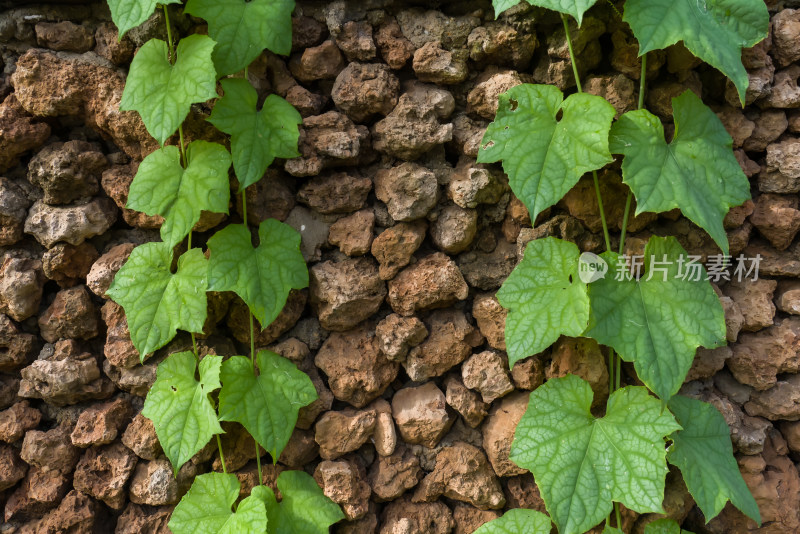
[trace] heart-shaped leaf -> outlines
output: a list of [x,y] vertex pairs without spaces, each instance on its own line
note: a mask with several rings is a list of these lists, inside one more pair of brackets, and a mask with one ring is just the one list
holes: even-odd
[[119,39],[123,37],[127,31],[143,23],[152,15],[158,4],[166,5],[169,4],[180,4],[181,0],[108,0],[108,4],[111,12],[112,19],[118,29]]

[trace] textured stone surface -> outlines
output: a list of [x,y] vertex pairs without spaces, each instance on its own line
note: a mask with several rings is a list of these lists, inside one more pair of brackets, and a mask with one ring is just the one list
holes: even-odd
[[86,203],[61,207],[51,206],[39,201],[31,207],[24,228],[25,232],[33,235],[42,245],[49,248],[59,241],[63,241],[73,245],[78,245],[87,239],[103,233],[108,230],[117,219],[117,208],[111,200],[106,198],[96,198]]
[[450,428],[454,421],[452,414],[448,411],[444,393],[433,383],[429,383],[422,386],[405,388],[398,391],[392,399],[392,413],[399,433],[403,440],[408,443],[422,444],[427,447],[434,447]]
[[348,259],[336,263],[332,262],[319,263],[310,269],[310,303],[317,314],[322,327],[329,330],[342,331],[350,329],[376,312],[383,302],[387,293],[385,283],[379,278],[377,265],[370,259]]
[[468,287],[460,271],[453,261],[442,253],[434,253],[426,257],[399,273],[388,285],[388,300],[395,312],[407,316],[417,311],[449,306],[457,300],[464,300],[468,295]]

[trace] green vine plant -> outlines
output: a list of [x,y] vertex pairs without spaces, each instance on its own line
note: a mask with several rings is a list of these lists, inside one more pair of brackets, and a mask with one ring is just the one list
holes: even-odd
[[[513,510],[477,529],[476,534],[548,534],[553,522],[561,534],[582,534],[605,521],[604,534],[623,533],[619,503],[638,513],[662,513],[667,462],[677,468],[707,521],[717,516],[728,501],[760,525],[759,508],[739,472],[725,419],[713,405],[678,394],[698,347],[714,348],[726,343],[724,312],[701,264],[699,279],[689,279],[678,272],[687,254],[674,237],[652,237],[646,245],[641,276],[632,275],[623,253],[632,197],[636,197],[637,212],[664,212],[678,208],[687,218],[706,231],[725,255],[730,251],[722,222],[729,209],[749,199],[749,183],[733,155],[732,140],[715,114],[690,90],[672,100],[675,134],[668,144],[661,120],[644,108],[647,53],[682,41],[686,48],[732,80],[743,104],[749,78],[741,62],[741,50],[765,39],[770,18],[763,0],[626,0],[623,16],[639,43],[642,68],[638,108],[614,120],[615,110],[604,98],[583,93],[571,41],[568,15],[581,25],[584,14],[597,0],[524,0],[529,4],[561,13],[578,92],[565,98],[558,88],[545,85],[520,84],[499,97],[498,114],[485,133],[477,161],[502,164],[514,193],[527,206],[532,220],[563,197],[585,173],[592,172],[607,250],[599,256],[609,266],[619,266],[623,276],[597,276],[586,282],[579,274],[580,252],[575,244],[551,237],[528,242],[523,259],[497,293],[498,300],[508,311],[505,334],[510,364],[544,351],[562,335],[593,338],[609,353],[610,396],[601,418],[591,414],[593,393],[588,382],[573,375],[549,380],[531,394],[527,409],[516,429],[510,458],[533,474],[550,517],[534,510]],[[614,161],[614,155],[622,156],[622,179],[629,188],[618,252],[612,249],[596,172]],[[645,534],[684,533],[673,519],[663,519],[647,524]],[[631,362],[644,386],[621,386],[621,361]],[[496,17],[522,0],[493,0]]]
[[[277,479],[281,502],[263,482],[260,447],[276,462],[289,440],[301,408],[318,398],[311,380],[290,361],[266,349],[256,352],[254,318],[265,328],[279,315],[291,290],[308,287],[308,271],[300,250],[300,234],[273,218],[259,224],[256,247],[248,224],[245,189],[260,180],[274,159],[297,157],[299,113],[278,95],[269,95],[259,110],[257,91],[247,82],[247,67],[265,49],[284,56],[290,52],[293,0],[188,0],[183,12],[208,20],[208,35],[190,35],[174,43],[167,4],[180,4],[180,0],[161,0],[168,41],[153,38],[141,47],[133,59],[119,109],[139,112],[147,130],[162,146],[142,160],[129,191],[128,208],[165,218],[160,230],[161,240],[136,247],[108,290],[108,295],[124,308],[133,344],[143,360],[171,341],[179,329],[190,333],[194,350],[170,354],[158,367],[157,378],[147,396],[142,414],[153,421],[159,441],[177,476],[178,470],[215,437],[223,472],[198,475],[174,511],[168,526],[175,534],[267,533],[272,534],[322,534],[345,516],[336,504],[326,497],[311,476],[301,471],[283,471]],[[249,307],[250,355],[228,357],[199,354],[194,333],[201,333],[207,316],[207,291],[233,291]],[[240,423],[254,439],[259,485],[239,503],[240,483],[236,475],[227,472],[221,441],[221,421]],[[242,199],[242,224],[230,224],[207,240],[207,251],[192,247],[192,231],[203,211],[227,214],[230,201],[229,168],[233,165]],[[198,140],[186,143],[182,126],[193,104],[217,99],[208,121],[230,136],[231,152],[224,145]],[[121,39],[127,31],[143,23],[159,6],[155,0],[107,0]],[[175,252],[185,243],[186,251],[176,259]],[[178,132],[177,145],[165,145]],[[218,80],[224,95],[219,99]]]

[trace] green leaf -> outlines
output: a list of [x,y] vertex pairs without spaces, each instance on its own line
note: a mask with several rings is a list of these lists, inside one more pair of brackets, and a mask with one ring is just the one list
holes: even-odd
[[510,366],[521,359],[541,352],[557,340],[560,335],[579,336],[585,331],[589,316],[589,299],[586,286],[578,277],[578,261],[580,252],[575,244],[549,237],[529,242],[525,250],[524,258],[507,279],[496,294],[501,305],[509,310],[505,328],[505,337]]
[[195,377],[197,366],[194,354],[188,351],[172,354],[158,366],[157,378],[147,395],[142,413],[146,417],[153,421],[159,441],[176,474],[182,465],[206,445],[213,435],[223,433],[218,421],[216,412],[207,395],[220,388],[220,371],[222,356],[208,355],[199,362],[199,382]]
[[125,111],[135,110],[139,112],[148,131],[161,145],[177,130],[188,114],[192,103],[204,102],[217,96],[215,74],[211,57],[211,53],[216,43],[207,36],[195,34],[182,39],[177,46],[177,57],[174,66],[168,61],[168,46],[163,40],[152,39],[143,45],[132,61],[130,70],[120,103],[120,110]]
[[728,241],[723,225],[723,219],[731,206],[737,206],[750,198],[750,184],[732,152],[732,140],[719,119],[692,91],[687,91],[673,100],[675,134],[671,144],[666,144],[662,121],[644,109],[626,113],[611,128],[611,151],[625,156],[622,166],[623,180],[630,187],[637,199],[637,214],[644,212],[663,212],[678,208],[691,220],[707,231],[724,253],[728,255]]
[[[613,161],[608,148],[608,136],[615,110],[604,98],[587,94],[573,94],[564,101],[562,92],[555,86],[524,84],[514,87],[499,97],[498,111],[495,121],[490,124],[482,141],[477,161],[487,163],[502,161],[513,191],[529,210],[533,221],[541,211],[557,203],[578,181],[585,172],[596,170]],[[564,114],[560,122],[556,118],[560,110]]]
[[766,37],[769,25],[769,13],[763,0],[628,0],[625,4],[623,19],[629,24],[640,45],[640,56],[652,50],[663,49],[682,40],[687,48],[696,56],[718,69],[733,81],[737,88],[743,106],[746,90],[749,85],[749,77],[741,61],[741,50],[754,45]]
[[120,40],[127,31],[143,23],[152,15],[158,4],[164,5],[171,4],[179,4],[181,0],[108,0],[108,4],[111,12],[112,19],[118,29],[118,36]]
[[259,375],[255,376],[251,360],[242,356],[235,356],[225,361],[222,367],[222,379],[223,385],[219,399],[220,420],[239,422],[271,455],[275,463],[291,436],[297,420],[299,409],[313,402],[317,397],[316,389],[307,375],[301,371],[290,361],[270,351],[263,350],[256,353]]
[[682,529],[674,519],[662,518],[650,523],[645,526],[644,534],[693,534],[693,533]]
[[532,472],[553,521],[561,534],[583,533],[605,519],[612,509],[612,500],[640,513],[652,512],[663,513],[662,506],[666,469],[664,437],[680,428],[658,400],[650,396],[645,388],[629,386],[616,391],[609,397],[606,415],[598,420],[590,412],[593,393],[588,383],[572,374],[563,378],[551,379],[531,394],[527,410],[517,427],[510,457],[518,465]]
[[209,291],[234,291],[243,299],[264,329],[277,317],[284,305],[291,289],[300,289],[308,286],[308,274],[306,265],[299,248],[301,237],[294,229],[274,219],[270,219],[261,223],[259,230],[260,245],[254,248],[251,242],[251,233],[245,225],[229,225],[208,240],[208,247],[211,253],[209,264]]
[[291,158],[299,156],[297,148],[299,136],[298,124],[302,123],[302,118],[293,106],[277,95],[269,95],[260,110],[256,109],[258,95],[254,89],[245,79],[221,79],[221,84],[225,93],[217,102],[209,119],[217,128],[231,136],[231,146],[235,171],[240,184],[239,192],[261,179],[266,170],[276,157]]
[[214,66],[219,77],[235,73],[245,68],[266,48],[277,54],[287,55],[291,52],[292,40],[291,36],[292,28],[291,14],[295,5],[294,0],[229,0],[222,2],[215,0],[189,0],[184,11],[208,21],[208,34],[219,44],[213,55]]
[[549,9],[574,17],[577,21],[579,28],[582,23],[582,19],[585,12],[595,4],[598,0],[526,0],[529,4]]
[[251,495],[242,500],[234,513],[233,506],[239,495],[241,485],[235,474],[208,473],[196,477],[189,491],[173,511],[168,527],[175,534],[225,534],[262,533],[267,531],[267,516],[263,496],[264,488],[255,487]]
[[602,533],[603,534],[623,534],[625,533],[621,530],[617,528],[606,525],[605,526]]
[[267,512],[269,518],[268,529],[268,534],[329,534],[329,526],[345,518],[339,507],[325,495],[311,476],[302,471],[291,470],[282,472],[277,479],[277,486],[283,497],[281,502],[277,503],[271,491],[268,499]]
[[540,512],[528,509],[510,509],[503,516],[486,523],[473,532],[476,534],[550,534],[551,530],[551,523],[550,518]]
[[173,339],[178,328],[191,332],[202,332],[207,312],[206,292],[208,280],[208,264],[201,250],[192,248],[178,259],[176,274],[171,272],[172,256],[172,247],[162,242],[151,242],[136,247],[126,262],[116,275],[106,295],[124,308],[133,344],[140,354],[141,359]]
[[519,4],[523,0],[492,0],[493,5],[495,14],[495,18],[497,18],[505,11]]
[[[610,269],[608,276],[589,285],[589,295],[591,306],[589,325],[584,335],[616,350],[625,361],[633,361],[639,378],[665,402],[678,391],[690,368],[698,345],[710,348],[725,345],[726,333],[725,318],[719,299],[708,281],[702,265],[696,264],[697,270],[689,274],[688,255],[675,238],[652,237],[645,248],[642,276],[638,281],[621,276],[621,270],[613,271],[625,259],[614,253],[605,253],[601,256],[608,262]],[[692,279],[696,272],[698,280]]]
[[200,218],[202,210],[218,213],[227,213],[230,194],[228,172],[231,162],[230,155],[222,145],[201,141],[194,141],[187,148],[188,165],[185,170],[181,165],[179,149],[174,146],[166,146],[150,154],[143,160],[131,185],[126,207],[152,215],[158,214],[166,217],[161,229],[161,238],[172,247],[183,240]]
[[684,429],[671,436],[673,443],[668,452],[668,461],[680,469],[688,489],[703,513],[707,521],[717,516],[728,500],[741,511],[761,525],[761,518],[757,504],[743,480],[733,453],[730,436],[730,430],[724,418],[713,405],[694,399],[682,396],[675,396],[670,401],[668,406]]

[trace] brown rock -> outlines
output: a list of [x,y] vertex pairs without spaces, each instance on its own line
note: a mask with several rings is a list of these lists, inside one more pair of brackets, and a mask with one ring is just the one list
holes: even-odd
[[795,236],[800,229],[800,213],[798,209],[798,199],[790,197],[766,193],[758,197],[755,204],[755,209],[749,220],[770,242],[777,250],[784,250],[790,246]]
[[331,261],[316,264],[310,270],[310,303],[316,313],[323,328],[336,331],[344,331],[353,327],[373,314],[379,309],[387,294],[385,283],[378,277],[378,269],[373,260],[365,258],[347,259],[335,263]]
[[165,219],[160,215],[150,216],[144,213],[126,208],[129,190],[138,168],[137,161],[127,165],[113,165],[102,173],[101,184],[103,189],[121,211],[124,221],[132,227],[147,229],[159,229]]
[[772,42],[771,54],[777,63],[779,67],[785,67],[800,59],[800,51],[797,46],[797,40],[800,35],[800,10],[792,9],[782,9],[773,17],[771,22],[772,28],[771,36]]
[[124,432],[121,439],[123,444],[133,451],[139,457],[146,460],[153,460],[162,454],[162,449],[157,437],[154,426],[152,421],[139,413],[133,419]]
[[476,296],[473,302],[472,314],[476,321],[481,334],[485,337],[490,347],[499,350],[505,350],[506,348],[504,333],[507,312],[499,303],[496,297],[492,294],[482,294]]
[[411,223],[399,223],[385,230],[372,241],[371,253],[379,261],[379,277],[384,280],[390,280],[404,267],[410,263],[413,254],[419,247],[424,239],[427,225],[424,220]]
[[594,407],[605,405],[609,392],[609,377],[605,359],[598,345],[594,340],[587,338],[571,338],[563,336],[555,343],[552,352],[552,362],[547,372],[547,379],[561,377],[571,374],[578,376],[589,382],[594,394],[592,405]]
[[6,445],[0,445],[0,491],[3,491],[14,486],[19,481],[25,477],[27,470],[27,465],[20,458],[17,450],[10,446]]
[[93,263],[99,258],[99,254],[92,244],[85,242],[77,246],[64,243],[59,243],[45,252],[42,260],[44,273],[46,277],[57,282],[63,288],[68,288],[76,285],[84,281]]
[[726,330],[726,338],[728,342],[732,343],[736,341],[744,323],[744,317],[738,305],[729,297],[723,295],[719,297],[725,314]]
[[438,183],[435,174],[431,171],[419,165],[406,162],[398,166],[378,171],[375,176],[375,193],[379,200],[386,203],[390,216],[397,221],[411,221],[425,217],[430,210],[436,205],[439,197]]
[[453,119],[454,130],[452,144],[456,146],[456,151],[473,158],[478,156],[480,145],[488,125],[488,122],[484,120],[475,120],[465,113],[457,113]]
[[[296,290],[292,289],[289,294],[285,305],[276,319],[265,328],[260,325],[259,321],[255,319],[256,346],[262,346],[270,344],[295,325],[303,312],[308,298],[308,292],[304,290]],[[226,323],[238,341],[249,344],[250,337],[249,316],[249,308],[240,298],[236,297],[230,301]]]
[[795,315],[800,315],[800,284],[796,281],[781,281],[778,285],[778,291],[775,301],[778,307],[781,311]]
[[494,405],[482,427],[483,447],[496,474],[503,477],[525,474],[527,470],[519,467],[511,461],[509,457],[516,427],[524,414],[528,406],[529,393],[523,392],[517,392],[507,396],[499,403]]
[[343,173],[335,173],[314,178],[305,184],[298,193],[297,198],[302,203],[321,213],[350,213],[361,209],[373,185],[369,178]]
[[392,413],[400,435],[406,443],[421,444],[430,448],[434,447],[447,432],[455,420],[447,409],[445,396],[433,382],[429,382],[424,385],[417,387],[410,387],[399,390],[392,399]]
[[317,422],[315,426],[315,440],[320,446],[320,455],[323,459],[332,460],[340,457],[349,452],[355,451],[368,441],[374,430],[378,413],[374,410],[360,410],[346,409],[342,411],[330,411],[325,413]]
[[490,404],[495,400],[504,396],[514,390],[507,369],[508,365],[507,358],[495,351],[484,351],[470,357],[462,366],[462,378],[465,386],[470,389],[478,390],[481,394],[484,403]]
[[280,455],[279,462],[291,468],[300,468],[314,461],[319,455],[319,448],[314,438],[314,432],[307,429],[296,428],[293,432],[286,446]]
[[480,204],[497,204],[508,190],[508,181],[504,174],[483,164],[476,164],[469,158],[462,158],[457,167],[456,171],[451,177],[447,189],[448,196],[454,203],[463,208],[476,208]]
[[0,141],[0,172],[4,172],[15,165],[19,156],[32,149],[36,148],[45,142],[50,135],[50,127],[46,123],[34,122],[18,100],[16,95],[12,93],[0,105],[0,130],[4,131]]
[[457,442],[451,446],[444,448],[436,455],[436,468],[424,478],[414,493],[413,500],[419,502],[429,502],[443,495],[448,498],[464,502],[481,509],[501,509],[506,501],[499,482],[494,473],[483,452],[478,448],[463,442]]
[[397,434],[392,416],[392,411],[391,406],[385,399],[378,399],[370,405],[370,408],[375,409],[377,413],[375,429],[372,438],[372,442],[379,456],[388,456],[394,453],[397,443]]
[[476,248],[458,256],[458,267],[469,285],[484,291],[494,290],[498,289],[511,273],[518,262],[516,247],[502,239],[490,252],[484,252]]
[[107,360],[114,366],[129,369],[140,363],[140,357],[131,340],[126,317],[122,307],[112,301],[107,301],[100,310],[103,321],[106,325],[106,341],[104,347],[104,354]]
[[584,90],[588,93],[603,97],[615,108],[618,117],[623,114],[636,108],[636,94],[635,85],[632,80],[622,74],[615,75],[593,76],[587,78]]
[[139,534],[145,532],[149,534],[169,534],[168,524],[171,514],[171,508],[165,507],[153,509],[143,507],[134,503],[130,503],[119,517],[114,534]]
[[352,119],[357,122],[362,122],[377,114],[386,115],[392,111],[398,101],[399,81],[390,71],[387,66],[379,64],[350,63],[338,76],[333,86],[331,96],[337,107],[343,111]]
[[[315,176],[327,167],[354,165],[369,155],[369,130],[364,126],[354,124],[346,115],[334,111],[330,111],[321,115],[310,116],[303,119],[298,148],[301,157],[288,160],[284,165],[285,170],[293,176]],[[361,206],[349,210],[354,211]]]
[[465,300],[468,295],[468,287],[461,273],[455,263],[448,257],[441,253],[434,253],[422,259],[415,264],[405,269],[388,283],[389,289],[388,300],[394,311],[407,317],[418,311],[449,306],[458,300]]
[[376,31],[374,37],[378,48],[385,62],[394,70],[400,69],[404,67],[409,58],[411,58],[415,49],[414,45],[404,37],[396,19],[388,17]]
[[172,467],[168,460],[162,458],[144,462],[138,462],[131,478],[130,485],[130,499],[133,503],[141,505],[158,506],[176,504],[180,499],[178,482],[174,476]]
[[418,79],[424,82],[429,82],[444,85],[449,85],[461,83],[467,78],[468,72],[467,63],[468,51],[463,49],[447,50],[442,47],[440,42],[430,41],[414,52],[413,61],[413,68]]
[[513,366],[511,370],[512,380],[517,388],[531,391],[537,388],[544,382],[545,376],[545,365],[541,358],[536,355],[531,357],[517,361]]
[[6,371],[15,369],[27,365],[35,356],[39,346],[36,336],[24,333],[18,328],[14,322],[5,315],[0,314],[0,371]]
[[97,311],[85,286],[82,285],[59,291],[51,305],[40,316],[38,321],[41,336],[47,341],[52,343],[59,339],[71,338],[76,339],[90,339],[98,335],[98,322]]
[[454,97],[448,92],[437,87],[418,84],[400,96],[396,107],[386,117],[375,124],[372,129],[374,150],[408,161],[415,160],[434,147],[449,142],[452,138],[453,124],[443,124],[439,122],[450,116],[454,109]]
[[36,467],[31,467],[27,475],[20,485],[8,498],[5,509],[5,521],[18,521],[40,516],[58,505],[72,487],[72,478],[57,471],[46,471]]
[[354,213],[339,220],[331,226],[329,231],[328,240],[332,245],[336,245],[345,254],[349,256],[362,256],[370,251],[370,248],[373,241],[373,231],[375,219],[374,213],[372,209],[367,208]]
[[740,335],[739,343],[733,345],[733,354],[726,364],[736,379],[741,383],[749,385],[760,391],[768,389],[777,383],[777,375],[784,373],[797,373],[800,369],[800,360],[798,360],[798,351],[800,351],[800,318],[790,317],[758,333]]
[[80,53],[86,52],[94,46],[94,38],[92,33],[86,27],[78,25],[69,21],[63,21],[58,23],[44,22],[35,23],[35,31],[38,44],[42,47],[54,50],[75,52]]
[[785,111],[780,110],[764,110],[755,118],[754,129],[752,133],[743,144],[743,148],[747,151],[752,152],[763,152],[770,144],[778,139],[788,127],[788,122]]
[[749,280],[744,280],[740,282],[735,280],[726,285],[725,292],[736,304],[741,311],[744,321],[741,330],[753,332],[772,325],[775,312],[775,306],[772,301],[773,294],[777,286],[776,280],[760,279],[755,281]]
[[388,503],[381,514],[382,524],[379,534],[417,533],[434,534],[450,534],[454,526],[452,512],[443,502],[413,503],[407,496]]
[[743,144],[753,133],[755,129],[755,122],[746,117],[741,108],[726,106],[715,111],[717,116],[723,124],[730,136],[732,137],[734,149],[740,148]]
[[302,82],[309,82],[318,80],[333,79],[341,72],[345,65],[342,55],[335,43],[331,40],[327,40],[315,47],[306,48],[302,54],[293,56],[289,63],[289,67],[293,75]]
[[130,416],[131,404],[123,398],[119,397],[112,401],[94,405],[82,412],[71,435],[72,443],[78,447],[85,448],[91,445],[102,445],[110,443],[116,439],[119,430]]
[[445,379],[446,393],[446,400],[447,404],[457,411],[468,425],[473,428],[477,428],[481,423],[487,414],[488,405],[482,401],[477,393],[469,389],[455,376],[449,376]]
[[14,443],[23,437],[28,430],[34,429],[38,426],[41,416],[41,412],[35,408],[31,407],[28,401],[21,401],[16,403],[9,408],[0,412],[0,441],[4,441],[8,443]]
[[365,406],[382,394],[397,375],[399,364],[389,361],[380,351],[377,339],[365,324],[353,330],[342,333],[335,332],[328,337],[321,347],[314,360],[317,367],[327,375],[329,387],[337,399],[345,401],[358,408]]
[[44,279],[41,262],[33,259],[23,258],[6,257],[0,265],[0,312],[5,314],[17,321],[22,321],[32,316],[38,311],[43,291]]
[[478,332],[467,320],[463,312],[453,309],[435,311],[427,318],[426,323],[430,334],[425,341],[411,350],[403,364],[409,377],[414,381],[422,382],[432,377],[442,375],[468,357],[472,348],[479,345],[482,341]]
[[134,243],[124,243],[113,247],[94,262],[88,274],[86,275],[87,285],[94,294],[100,297],[106,297],[105,293],[112,282],[116,273],[127,260],[134,247]]
[[126,499],[125,486],[137,462],[136,456],[120,442],[110,445],[88,449],[77,465],[73,482],[76,489],[102,501],[115,510],[120,510],[124,507]]
[[382,353],[389,359],[395,361],[404,361],[410,349],[420,344],[428,335],[428,331],[423,322],[415,317],[403,317],[397,314],[391,314],[376,325],[376,335],[379,341],[379,347]]
[[23,234],[24,222],[27,216],[27,210],[31,203],[22,188],[9,179],[0,177],[0,246],[13,245],[23,238]]
[[481,510],[471,506],[462,504],[456,504],[454,511],[455,528],[452,534],[471,534],[481,526],[488,522],[501,517],[499,512],[492,510]]
[[415,486],[423,476],[418,457],[403,446],[389,456],[379,456],[370,468],[368,480],[378,502],[393,501]]
[[703,347],[699,347],[696,353],[690,369],[686,377],[685,381],[689,381],[710,378],[723,368],[726,362],[732,355],[732,350],[728,345],[714,349],[708,349]]
[[752,393],[749,401],[743,406],[748,415],[764,417],[772,421],[779,420],[786,420],[793,421],[800,420],[800,375],[794,374],[777,381],[774,386],[766,390],[757,390]]
[[432,239],[437,248],[449,254],[457,254],[467,249],[472,243],[477,232],[478,213],[473,209],[464,209],[456,205],[451,205],[442,209],[437,220],[432,223],[430,230]]
[[770,144],[767,148],[766,166],[758,176],[758,189],[764,193],[795,193],[800,192],[800,139],[788,138],[778,143]]
[[54,471],[64,474],[70,474],[75,467],[80,457],[80,450],[71,443],[69,429],[60,426],[44,432],[36,430],[32,430],[27,432],[23,441],[21,452],[22,459],[29,464],[44,471]]
[[368,61],[374,59],[376,55],[376,45],[373,39],[372,30],[372,26],[366,21],[347,21],[341,28],[341,29],[335,37],[336,44],[345,55],[349,61]]
[[83,141],[69,141],[65,143],[53,143],[40,150],[31,160],[28,166],[28,180],[43,190],[43,201],[49,204],[68,204],[78,199],[93,196],[99,191],[99,177],[109,164],[105,156],[96,149],[96,145]]
[[513,26],[502,21],[490,21],[476,28],[469,34],[467,42],[471,60],[482,64],[501,65],[525,71],[529,66],[535,50],[538,45],[536,33],[518,29]]
[[318,464],[314,472],[314,477],[326,496],[341,507],[347,520],[354,520],[364,517],[369,510],[369,501],[371,494],[371,489],[366,480],[366,474],[362,461],[358,456],[337,461],[323,461]]
[[135,48],[133,43],[127,35],[119,39],[117,27],[111,22],[104,22],[99,24],[95,32],[95,43],[96,41],[95,53],[117,65],[128,63],[131,59]]
[[485,72],[479,76],[476,86],[469,93],[467,99],[468,106],[466,110],[470,113],[475,113],[489,120],[493,120],[497,112],[499,95],[506,92],[515,86],[522,84],[523,82],[518,73],[512,70],[504,70],[498,71],[493,69]]
[[106,198],[97,197],[88,202],[59,207],[48,205],[38,200],[31,208],[25,222],[24,231],[32,235],[45,247],[50,248],[59,241],[63,241],[73,245],[79,245],[87,239],[105,233],[117,219],[117,208],[111,200]]

